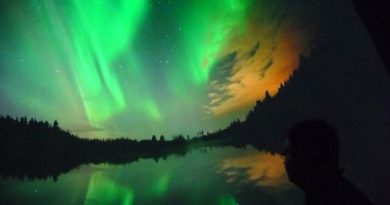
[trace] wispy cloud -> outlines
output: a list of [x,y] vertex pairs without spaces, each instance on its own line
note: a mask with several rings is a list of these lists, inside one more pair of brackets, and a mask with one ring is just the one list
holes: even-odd
[[[252,107],[257,100],[264,98],[264,93],[268,90],[271,95],[275,95],[281,83],[287,80],[291,74],[299,65],[300,55],[310,49],[304,31],[294,27],[292,22],[283,22],[277,21],[273,28],[263,27],[253,27],[245,38],[232,41],[231,45],[227,48],[225,53],[215,65],[211,77],[211,82],[209,85],[209,104],[205,106],[206,111],[214,116],[218,116],[230,113],[239,109]],[[267,32],[269,35],[262,35]],[[284,15],[280,18],[284,19]]]

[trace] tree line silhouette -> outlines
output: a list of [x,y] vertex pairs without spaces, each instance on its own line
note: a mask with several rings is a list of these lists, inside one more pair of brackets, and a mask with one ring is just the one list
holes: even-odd
[[[388,201],[385,191],[389,185],[388,174],[389,167],[388,146],[390,142],[390,97],[389,93],[390,87],[389,79],[379,61],[375,59],[375,55],[366,54],[371,49],[365,46],[365,52],[361,49],[350,49],[345,46],[345,38],[330,38],[311,52],[310,57],[301,57],[299,66],[285,83],[281,84],[275,96],[271,96],[267,90],[264,95],[264,99],[257,101],[252,109],[243,121],[236,120],[227,128],[211,134],[204,138],[223,139],[240,142],[244,141],[260,149],[265,149],[272,152],[281,152],[284,142],[285,133],[293,124],[306,119],[323,119],[335,127],[340,137],[340,164],[344,169],[345,175],[356,180],[364,191],[380,201]],[[356,40],[353,45],[361,45],[365,43]],[[382,167],[377,167],[379,162]],[[331,46],[328,42],[332,42]]]
[[158,141],[156,136],[152,136],[151,140],[143,140],[139,141],[126,138],[101,140],[97,139],[86,139],[80,138],[60,128],[56,119],[52,124],[46,121],[38,121],[32,117],[29,121],[27,117],[15,118],[8,116],[0,116],[0,175],[8,177],[26,178],[46,178],[50,176],[56,179],[59,174],[66,172],[84,163],[128,163],[143,158],[152,158],[156,160],[160,158],[165,158],[171,154],[182,156],[188,152],[187,141],[183,135],[173,136],[172,140],[165,140],[164,135],[160,136]]
[[[14,118],[9,115],[4,116],[0,115],[0,175],[4,177],[12,177],[20,179],[45,179],[52,176],[55,181],[61,173],[65,173],[73,169],[82,164],[92,163],[96,164],[100,163],[119,164],[130,163],[142,158],[151,158],[157,161],[160,159],[166,159],[169,155],[184,156],[192,149],[220,147],[233,145],[227,141],[215,140],[200,130],[194,138],[180,134],[172,136],[171,140],[166,140],[164,135],[157,136],[153,135],[151,139],[135,140],[127,138],[111,139],[90,139],[80,138],[60,128],[57,119],[52,123],[45,121],[39,121],[33,118],[29,119],[26,117]],[[244,146],[241,145],[236,147],[242,148]]]
[[285,131],[294,124],[305,119],[316,118],[323,119],[332,123],[340,132],[342,145],[352,152],[358,152],[358,147],[362,145],[364,140],[375,141],[388,141],[389,126],[390,112],[389,106],[390,96],[385,88],[389,88],[388,79],[379,72],[370,72],[363,66],[366,62],[352,63],[357,66],[350,66],[351,62],[346,60],[340,60],[341,53],[335,52],[326,45],[322,45],[311,54],[310,58],[301,56],[299,68],[295,69],[288,79],[280,85],[275,96],[271,96],[270,91],[265,91],[263,100],[258,100],[242,121],[237,119],[230,124],[227,128],[202,136],[202,140],[218,140],[227,141],[233,144],[250,144],[260,149],[264,149],[274,152],[278,152],[282,149]]

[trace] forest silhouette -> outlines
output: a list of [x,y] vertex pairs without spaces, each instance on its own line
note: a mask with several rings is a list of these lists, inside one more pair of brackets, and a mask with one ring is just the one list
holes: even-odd
[[45,179],[51,176],[55,181],[61,173],[65,173],[77,167],[82,164],[92,163],[97,164],[101,163],[118,164],[130,163],[141,159],[150,158],[156,161],[160,159],[165,159],[170,155],[185,156],[190,149],[202,147],[229,146],[234,146],[240,148],[245,146],[244,142],[229,141],[229,140],[220,141],[205,135],[203,131],[199,131],[195,137],[185,136],[180,134],[173,136],[171,140],[166,140],[164,135],[158,136],[154,135],[149,139],[139,141],[127,138],[111,139],[87,139],[76,136],[60,128],[57,119],[52,123],[45,121],[37,121],[35,118],[27,119],[27,117],[15,118],[8,115],[4,116],[0,116],[0,175],[7,177],[12,177],[20,179]]
[[126,138],[101,140],[97,139],[86,139],[80,138],[60,128],[56,119],[52,124],[34,119],[27,120],[27,117],[15,118],[8,116],[0,116],[0,131],[1,135],[0,142],[0,174],[7,177],[38,179],[50,177],[57,178],[59,174],[67,172],[81,164],[90,163],[128,163],[143,158],[152,158],[156,160],[160,158],[165,158],[171,154],[182,156],[187,152],[187,142],[183,135],[174,136],[171,140],[165,140],[164,136],[160,136],[159,141],[155,135],[149,140],[144,140],[138,141]]

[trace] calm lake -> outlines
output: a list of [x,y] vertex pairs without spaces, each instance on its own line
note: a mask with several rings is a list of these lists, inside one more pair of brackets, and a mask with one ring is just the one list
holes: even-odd
[[264,151],[260,152],[249,146],[245,149],[227,148],[204,148],[192,150],[184,156],[178,156],[172,155],[164,160],[142,159],[132,163],[119,165],[99,164],[90,164],[82,165],[65,174],[60,175],[56,182],[51,178],[44,180],[22,180],[6,178],[0,178],[0,204],[29,204],[44,205],[48,204],[63,205],[91,205],[95,204],[138,205],[160,204],[167,205],[199,205],[211,205],[264,204],[303,204],[303,193],[288,182],[281,157],[277,155],[272,155]]

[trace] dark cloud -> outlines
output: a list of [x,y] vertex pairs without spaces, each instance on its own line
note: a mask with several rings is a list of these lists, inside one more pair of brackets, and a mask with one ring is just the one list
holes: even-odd
[[210,85],[212,96],[209,96],[210,99],[210,103],[214,106],[229,99],[232,96],[229,96],[226,92],[226,88],[230,83],[229,79],[232,75],[233,69],[236,64],[240,59],[238,58],[238,54],[235,50],[218,59],[217,61],[212,68],[211,77],[212,80]]
[[217,60],[217,61],[212,68],[211,73],[211,78],[217,80],[223,80],[229,77],[233,68],[237,61],[237,52],[235,51],[232,52],[224,56]]
[[254,55],[255,57],[255,53],[256,54],[260,47],[260,42],[257,42],[255,46],[251,49],[249,50],[247,54],[248,58],[248,59],[253,57]]
[[268,69],[273,65],[273,59],[271,59],[273,58],[269,59],[265,65],[260,69],[260,75],[263,79],[265,76],[265,74]]

